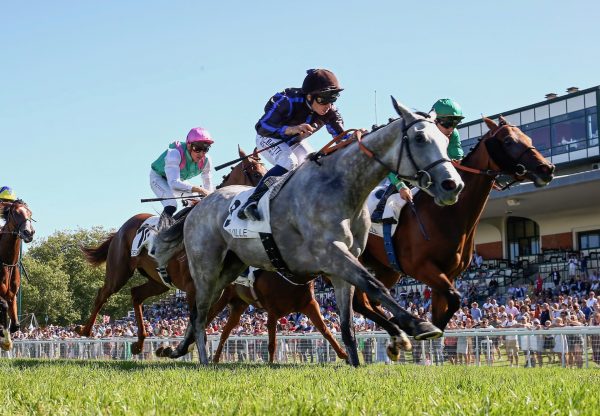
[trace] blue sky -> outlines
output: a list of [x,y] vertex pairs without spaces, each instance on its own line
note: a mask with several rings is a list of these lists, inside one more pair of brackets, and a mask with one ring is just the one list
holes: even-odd
[[[55,231],[100,225],[115,229],[135,213],[160,211],[160,204],[140,204],[140,198],[153,196],[148,183],[149,166],[173,139],[183,139],[191,127],[205,126],[217,140],[210,153],[216,165],[237,157],[237,144],[250,151],[254,146],[254,127],[270,95],[286,87],[300,86],[307,68],[322,67],[334,70],[345,89],[338,103],[348,128],[369,127],[375,122],[375,100],[379,123],[394,115],[388,95],[414,108],[428,110],[437,98],[451,97],[460,102],[469,120],[542,100],[547,92],[563,93],[568,86],[587,88],[599,84],[598,23],[600,4],[596,1],[561,2],[535,1],[474,2],[330,1],[281,2],[123,1],[70,2],[56,1],[3,2],[0,18],[0,142],[1,146],[0,185],[10,185],[33,209],[38,237],[46,237]],[[318,148],[330,138],[322,131],[309,140]],[[225,172],[215,172],[216,184]]]

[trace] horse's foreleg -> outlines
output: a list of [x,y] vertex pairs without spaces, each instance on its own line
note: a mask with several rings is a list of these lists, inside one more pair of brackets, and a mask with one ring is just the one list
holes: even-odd
[[460,293],[454,287],[452,282],[447,275],[431,262],[425,262],[419,266],[418,270],[413,276],[433,289],[432,290],[432,302],[431,306],[432,314],[432,323],[444,331],[447,324],[453,315],[460,307]]
[[411,350],[412,348],[410,341],[404,332],[399,327],[389,320],[380,306],[371,304],[363,292],[355,291],[353,302],[354,310],[379,325],[387,331],[391,338],[391,343],[387,348],[388,357],[393,361],[398,361],[400,354],[400,350]]
[[9,313],[11,321],[10,328],[10,332],[11,334],[16,332],[16,331],[20,330],[20,323],[18,318],[17,299],[15,295],[10,301],[9,304]]
[[222,332],[220,337],[219,344],[216,350],[213,358],[213,362],[217,363],[219,362],[223,347],[229,336],[232,330],[239,324],[241,316],[248,306],[248,304],[239,299],[235,299],[231,304],[231,309],[229,318],[227,320],[226,325],[222,328]]
[[358,366],[359,362],[356,338],[355,337],[355,331],[353,323],[352,299],[354,291],[354,287],[347,282],[337,277],[329,276],[334,288],[337,305],[340,311],[340,323],[342,335],[342,339],[346,348],[348,355],[348,363],[354,366]]
[[327,270],[323,270],[326,274],[342,279],[355,286],[366,294],[368,298],[380,304],[390,311],[393,315],[392,321],[409,334],[413,336],[418,340],[440,337],[443,334],[441,330],[425,320],[415,317],[402,308],[393,298],[385,286],[369,273],[361,263],[349,251],[346,245],[340,242],[336,241],[329,246],[327,251],[328,259],[325,265]]
[[131,296],[136,320],[138,328],[138,340],[131,345],[131,354],[138,354],[142,352],[144,340],[147,336],[147,332],[145,328],[143,317],[143,301],[149,297],[159,295],[169,290],[166,286],[153,280],[149,280],[142,285],[131,288]]
[[13,345],[8,327],[8,303],[2,298],[0,298],[0,349],[7,351],[11,349]]
[[267,322],[268,338],[268,345],[269,363],[273,363],[275,358],[276,346],[276,333],[277,321],[278,317],[271,313],[269,313]]
[[330,344],[335,351],[338,357],[344,360],[348,360],[349,356],[339,344],[335,338],[325,324],[323,318],[321,314],[319,305],[315,299],[312,299],[300,312],[304,313],[311,321],[315,327],[323,336]]

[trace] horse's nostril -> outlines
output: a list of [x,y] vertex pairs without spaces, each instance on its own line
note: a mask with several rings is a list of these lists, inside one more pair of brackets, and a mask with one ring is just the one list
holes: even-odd
[[457,185],[455,181],[451,179],[446,179],[448,180],[444,180],[441,185],[444,190],[449,191],[456,189]]

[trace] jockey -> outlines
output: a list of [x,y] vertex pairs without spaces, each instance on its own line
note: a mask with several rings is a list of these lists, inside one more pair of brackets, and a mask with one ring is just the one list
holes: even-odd
[[[0,186],[0,207],[1,209],[4,205],[4,203],[11,203],[15,201],[17,197],[14,191],[10,187],[6,186]],[[0,228],[4,226],[6,220],[4,219],[3,214],[4,210],[0,209],[0,224]]]
[[[444,98],[436,101],[431,109],[436,112],[435,124],[442,133],[449,138],[449,142],[447,150],[448,156],[453,160],[461,160],[464,155],[461,145],[460,136],[456,128],[464,118],[462,110],[459,104],[453,100],[448,98]],[[399,192],[402,199],[412,203],[412,194],[407,185],[394,174],[390,173],[386,179],[389,183],[389,185],[372,214],[371,219],[373,223],[388,223],[395,224],[397,221],[393,218],[383,218],[386,203],[388,198],[394,193]]]
[[280,176],[300,165],[313,150],[311,146],[304,140],[325,125],[328,132],[334,137],[344,132],[343,119],[334,104],[342,90],[336,77],[331,71],[324,69],[309,69],[303,83],[302,88],[289,88],[274,95],[265,106],[265,113],[255,126],[257,133],[256,142],[258,149],[263,149],[283,139],[282,143],[265,151],[265,158],[275,166],[268,171],[257,186],[245,205],[238,212],[238,217],[242,219],[260,220],[260,216],[257,209],[258,201],[268,190],[271,181],[266,181],[267,178]]
[[[185,144],[178,141],[173,142],[151,165],[150,178],[150,187],[159,198],[171,198],[177,196],[188,196],[200,194],[205,196],[212,192],[213,188],[211,173],[211,160],[207,153],[214,142],[209,132],[200,126],[190,130],[187,136]],[[161,201],[164,207],[161,220],[171,219],[177,208],[177,199],[166,199]],[[203,187],[198,187],[187,182],[187,180],[202,174]]]

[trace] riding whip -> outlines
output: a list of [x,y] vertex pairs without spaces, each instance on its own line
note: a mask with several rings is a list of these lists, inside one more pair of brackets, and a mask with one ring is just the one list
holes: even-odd
[[192,195],[176,197],[170,197],[154,198],[150,198],[142,199],[139,201],[143,203],[146,202],[151,202],[168,200],[177,199],[183,199],[198,198],[202,199],[205,195],[196,194],[198,195]]
[[[216,171],[234,164],[256,155],[266,150],[270,149],[279,145],[283,143],[290,142],[296,139],[300,136],[300,133],[287,139],[283,139],[276,142],[270,145],[259,150],[255,151],[250,154],[225,163],[217,166],[215,168]],[[311,126],[316,129],[317,125],[313,123]]]

